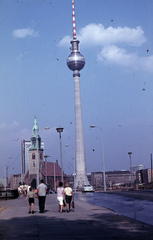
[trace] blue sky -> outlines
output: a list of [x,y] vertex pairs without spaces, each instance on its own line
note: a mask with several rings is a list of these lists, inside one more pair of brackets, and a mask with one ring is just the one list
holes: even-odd
[[[107,171],[114,170],[129,169],[129,160],[128,151],[132,151],[132,165],[144,164],[146,168],[150,168],[150,155],[153,151],[153,84],[152,80],[153,74],[153,30],[152,26],[153,20],[153,0],[75,0],[76,29],[77,37],[80,41],[80,50],[86,61],[86,65],[82,71],[80,79],[84,135],[87,172],[102,170],[102,159],[101,132],[99,128],[90,129],[90,124],[103,128],[105,166]],[[64,128],[62,135],[63,165],[65,173],[69,174],[73,173],[73,149],[75,145],[74,89],[73,78],[73,72],[68,69],[66,62],[69,53],[70,41],[72,37],[72,11],[71,0],[1,0],[0,5],[0,57],[0,99],[0,176],[4,177],[4,163],[11,165],[8,173],[20,173],[20,166],[21,140],[31,138],[35,115],[40,131],[40,135],[45,144],[45,154],[50,155],[49,161],[60,160],[59,143],[59,137],[56,131],[56,127],[60,126]],[[49,131],[43,128],[50,126]],[[70,147],[65,147],[66,143]]]

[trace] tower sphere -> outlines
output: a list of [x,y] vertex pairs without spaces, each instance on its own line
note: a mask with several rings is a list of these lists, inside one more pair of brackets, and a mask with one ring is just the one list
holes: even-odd
[[71,45],[71,54],[68,56],[67,61],[67,65],[69,69],[73,71],[78,70],[79,72],[82,68],[83,70],[83,68],[85,64],[85,57],[84,59],[83,55],[80,54],[79,49],[79,41],[77,40],[72,40],[71,43],[72,47]]

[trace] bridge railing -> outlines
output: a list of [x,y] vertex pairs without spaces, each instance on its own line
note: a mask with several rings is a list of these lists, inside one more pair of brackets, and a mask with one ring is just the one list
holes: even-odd
[[3,199],[3,200],[12,199],[18,198],[18,189],[14,189],[16,190],[5,190],[7,191],[3,190],[0,190],[0,200]]

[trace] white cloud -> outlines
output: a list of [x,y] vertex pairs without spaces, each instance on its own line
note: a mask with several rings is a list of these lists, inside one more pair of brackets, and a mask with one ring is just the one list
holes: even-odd
[[144,36],[144,32],[140,26],[139,26],[135,28],[124,27],[122,28],[120,27],[114,28],[110,26],[106,30],[103,25],[99,24],[98,25],[94,24],[89,24],[91,25],[88,25],[80,31],[80,39],[81,43],[91,44],[98,45],[104,45],[120,43],[126,43],[132,46],[141,46],[146,40],[146,38]]
[[[98,45],[100,46],[109,45],[120,43],[124,43],[128,44],[132,46],[136,46],[138,47],[142,45],[146,40],[145,35],[144,37],[144,32],[140,26],[136,27],[137,28],[121,27],[114,28],[110,26],[110,27],[106,28],[106,30],[102,24],[89,24],[80,30],[79,34],[77,36],[81,43],[81,45],[85,45],[86,47]],[[67,46],[70,41],[73,38],[69,36],[65,36],[59,43],[60,46]]]
[[103,61],[107,61],[107,62],[116,64],[137,69],[144,69],[144,70],[153,72],[153,67],[152,69],[153,63],[153,56],[147,57],[139,57],[137,53],[127,53],[125,49],[121,48],[116,47],[118,46],[111,45],[113,46],[107,46],[102,49],[98,56],[98,60]]
[[[107,46],[102,49],[98,56],[98,60],[103,61],[108,61],[114,63],[123,65],[128,66],[132,65],[133,60],[134,61],[136,61],[137,57],[136,54],[127,54],[125,49],[118,48],[117,46],[113,45],[111,46]],[[132,59],[132,63],[131,61]]]
[[[118,64],[118,65],[132,68],[137,69],[144,69],[142,70],[153,72],[153,56],[145,57],[139,56],[137,52],[129,53],[126,50],[126,46],[140,47],[144,43],[148,40],[145,37],[143,29],[139,26],[135,28],[123,27],[119,27],[115,28],[111,27],[106,28],[101,24],[89,24],[80,30],[77,37],[81,43],[81,46],[90,47],[99,46],[103,48],[98,54],[98,60],[108,62],[114,64]],[[72,39],[70,36],[66,36],[59,42],[59,46],[69,46],[69,44]],[[122,44],[123,48],[118,47]]]
[[72,37],[68,36],[64,36],[66,37],[62,38],[58,44],[60,46],[64,46],[65,47],[69,46],[69,44],[72,39]]
[[17,60],[20,60],[30,54],[31,53],[27,51],[25,52],[21,52],[17,58]]
[[1,123],[0,126],[0,130],[5,130],[10,129],[8,130],[13,129],[14,129],[18,127],[19,127],[19,123],[17,121],[13,121],[11,124]]
[[25,38],[29,36],[34,37],[38,37],[39,36],[38,31],[33,30],[35,29],[27,28],[22,28],[24,29],[20,29],[14,30],[12,34],[14,38]]

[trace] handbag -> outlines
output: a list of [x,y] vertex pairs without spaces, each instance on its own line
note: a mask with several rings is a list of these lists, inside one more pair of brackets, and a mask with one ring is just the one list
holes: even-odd
[[75,204],[73,199],[72,201],[72,206],[73,210],[75,208]]

